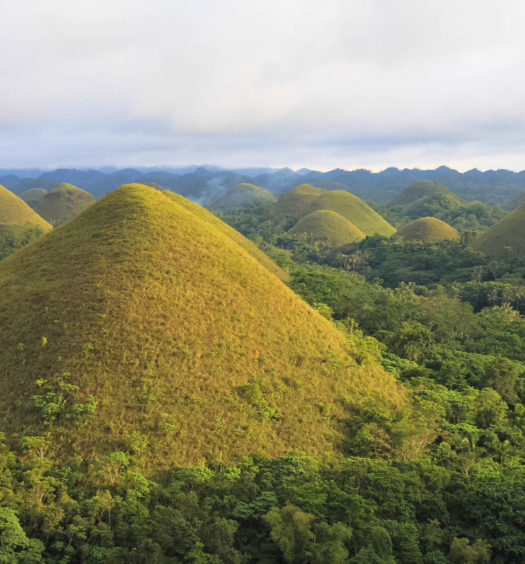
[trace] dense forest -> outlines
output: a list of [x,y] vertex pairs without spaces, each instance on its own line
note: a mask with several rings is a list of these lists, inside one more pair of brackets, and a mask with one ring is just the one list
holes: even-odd
[[[0,263],[0,288],[11,290],[14,277],[29,279],[34,288],[24,297],[23,312],[34,296],[47,295],[46,312],[19,322],[38,328],[59,326],[55,334],[69,336],[76,321],[59,318],[53,307],[62,288],[50,267],[31,270],[31,263],[55,265],[73,256],[100,291],[88,305],[89,322],[112,316],[108,304],[119,293],[149,298],[140,285],[114,288],[141,258],[145,286],[158,292],[148,306],[168,326],[163,307],[176,297],[160,294],[166,279],[176,275],[167,256],[183,254],[185,240],[199,241],[208,254],[195,254],[180,268],[192,272],[183,282],[202,291],[206,304],[184,298],[183,318],[202,315],[212,340],[212,325],[227,331],[231,320],[214,307],[226,266],[242,281],[231,290],[247,310],[227,337],[232,345],[207,364],[199,338],[173,353],[178,371],[212,371],[216,381],[224,370],[255,371],[253,376],[228,403],[229,419],[221,417],[204,391],[167,413],[154,382],[154,371],[169,377],[159,352],[150,358],[151,339],[144,321],[133,346],[141,361],[123,358],[123,374],[111,373],[116,383],[147,365],[148,374],[139,381],[141,426],[128,425],[113,451],[81,456],[82,435],[96,437],[98,411],[107,408],[100,388],[88,396],[67,373],[52,377],[67,349],[52,343],[52,333],[35,335],[39,343],[15,342],[5,327],[0,338],[13,349],[3,354],[4,372],[36,374],[50,365],[49,375],[41,374],[24,400],[11,398],[0,448],[0,562],[164,562],[415,563],[513,563],[525,561],[525,257],[513,242],[520,239],[520,208],[512,216],[491,203],[467,202],[428,176],[434,184],[417,183],[391,200],[371,205],[320,184],[299,187],[275,200],[256,187],[257,201],[244,202],[247,189],[236,188],[234,197],[214,201],[217,216],[252,241],[275,262],[270,264],[258,249],[209,214],[180,197],[134,188],[103,199],[76,218]],[[182,435],[175,411],[184,409],[185,418],[201,408],[199,401],[217,417],[213,425],[182,437],[191,447],[204,452],[202,443],[218,444],[235,431],[245,452],[209,451],[199,462],[177,452],[160,450],[151,442]],[[338,396],[328,388],[315,402],[315,426],[308,427],[311,404],[297,403],[307,396],[297,391],[315,371],[319,390],[328,380],[335,389],[348,365],[360,378],[365,394]],[[274,342],[264,354],[257,352],[258,373],[249,365],[252,319],[258,320],[262,334],[282,330],[283,349],[294,347],[294,370],[266,359],[279,350]],[[293,295],[282,292],[276,275],[312,308],[330,351],[318,364],[309,364],[315,338],[303,329],[307,312]],[[277,426],[285,423],[289,412],[294,419],[285,432],[319,434],[296,451],[261,452],[265,440],[274,445]],[[91,378],[92,357],[102,344],[77,338],[78,366]],[[343,425],[337,449],[323,440],[336,417]],[[70,433],[73,457],[57,451],[56,438]],[[131,225],[141,240],[122,250],[112,242],[127,237]],[[273,378],[297,379],[293,397]],[[259,318],[248,294],[258,291],[259,309],[268,308]],[[410,223],[432,216],[431,230]],[[381,396],[372,387],[380,373],[384,378]],[[2,317],[19,310],[2,302]],[[262,281],[252,289],[252,267]],[[207,261],[201,273],[190,262]],[[131,406],[124,394],[111,400]],[[46,279],[53,281],[53,291],[45,294]],[[233,370],[227,363],[230,357],[239,358]],[[246,414],[254,420],[249,429],[243,422]],[[103,257],[90,263],[93,249]],[[223,248],[229,259],[216,258]],[[315,455],[307,452],[318,439]],[[340,338],[347,352],[338,352]],[[237,404],[247,404],[237,416]],[[109,331],[102,338],[115,339]]]

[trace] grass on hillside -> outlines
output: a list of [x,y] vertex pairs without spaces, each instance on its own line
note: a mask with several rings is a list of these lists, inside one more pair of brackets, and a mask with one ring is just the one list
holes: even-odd
[[307,233],[313,240],[322,242],[329,247],[335,247],[359,241],[365,238],[364,233],[344,217],[333,211],[329,210],[318,210],[302,218],[288,233],[296,234]]
[[51,224],[55,226],[65,222],[71,219],[95,202],[93,195],[75,186],[65,183],[63,183],[46,193],[42,199],[35,205],[35,210]]
[[20,198],[26,202],[30,207],[34,208],[35,205],[46,195],[48,191],[42,188],[33,188],[28,190],[27,190],[20,195]]
[[452,227],[445,222],[435,217],[424,217],[415,220],[406,225],[397,232],[396,236],[402,237],[407,241],[420,241],[426,243],[432,243],[447,240],[458,240],[460,236],[456,229]]
[[[274,457],[296,449],[314,455],[341,450],[349,405],[359,401],[388,416],[405,405],[404,390],[358,347],[350,348],[345,336],[270,273],[218,225],[188,201],[144,186],[132,185],[117,190],[41,240],[0,262],[0,404],[7,433],[13,441],[25,435],[49,435],[51,453],[60,456],[98,457],[112,450],[125,450],[139,436],[144,461],[151,467],[231,459],[257,451]],[[60,397],[58,417],[45,425],[46,405]],[[96,407],[93,419],[88,416],[94,400]]]
[[241,183],[232,187],[225,193],[219,196],[212,201],[209,206],[210,208],[225,212],[229,212],[241,207],[259,207],[268,205],[276,202],[277,198],[263,187],[248,183]]
[[29,207],[27,203],[4,187],[0,185],[0,225],[26,225],[39,226],[44,233],[52,229],[51,225]]
[[525,254],[525,204],[522,205],[508,214],[501,220],[472,242],[472,247],[489,255],[499,255],[506,253],[518,257],[523,257]]

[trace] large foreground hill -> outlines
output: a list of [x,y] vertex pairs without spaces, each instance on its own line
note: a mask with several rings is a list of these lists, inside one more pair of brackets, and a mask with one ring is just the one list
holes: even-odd
[[232,459],[255,451],[274,456],[297,450],[312,454],[341,451],[350,403],[368,401],[381,413],[403,404],[403,390],[374,362],[361,362],[359,349],[349,347],[345,336],[299,298],[225,231],[195,211],[199,207],[146,186],[128,185],[113,192],[74,219],[0,263],[0,399],[4,428],[12,441],[29,435],[48,436],[52,455],[62,457],[79,455],[87,459],[121,449],[132,439],[143,446],[139,450],[150,466]]

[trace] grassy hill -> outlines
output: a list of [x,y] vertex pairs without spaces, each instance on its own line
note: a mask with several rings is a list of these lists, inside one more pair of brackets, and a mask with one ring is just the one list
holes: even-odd
[[309,214],[319,210],[328,210],[338,213],[349,221],[366,235],[379,234],[389,236],[395,232],[394,228],[366,203],[355,195],[343,190],[336,190],[330,191],[305,184],[293,189],[280,197],[277,206],[278,214],[282,218],[292,219],[296,222]]
[[209,223],[223,234],[231,239],[245,250],[263,266],[282,280],[285,281],[289,279],[289,275],[275,263],[251,241],[246,238],[237,231],[218,218],[211,212],[176,193],[169,191],[165,191],[164,194],[173,201],[182,206],[201,219]]
[[432,243],[445,240],[456,240],[460,238],[458,231],[438,218],[432,217],[423,217],[411,222],[399,230],[395,235],[402,237],[407,241],[420,241],[426,243]]
[[51,230],[51,225],[29,207],[27,203],[4,187],[0,185],[0,259],[5,258],[16,250],[37,239],[43,234]]
[[266,189],[249,183],[241,183],[232,187],[225,193],[217,197],[210,203],[209,207],[216,210],[227,212],[243,207],[249,207],[254,208],[268,205],[276,202],[277,198]]
[[222,230],[184,199],[137,184],[119,188],[46,237],[0,262],[0,406],[3,416],[3,428],[12,442],[26,435],[41,436],[47,434],[52,455],[62,457],[80,455],[89,458],[133,447],[152,469],[177,462],[198,464],[208,460],[228,460],[257,451],[274,457],[297,449],[312,455],[339,451],[343,445],[349,403],[366,402],[380,414],[404,407],[404,390],[373,361],[361,361],[362,351],[349,348],[346,337],[289,289]]
[[93,203],[95,199],[91,194],[77,187],[67,183],[63,183],[51,190],[35,205],[35,210],[50,223],[55,226],[65,222],[74,217]]
[[297,223],[289,232],[297,234],[305,233],[311,236],[312,240],[323,242],[330,247],[335,247],[362,240],[366,237],[363,232],[342,216],[335,212],[328,210],[318,210],[306,216]]
[[392,206],[403,205],[403,206],[411,204],[422,198],[432,195],[448,195],[453,193],[450,190],[438,182],[437,181],[421,180],[412,183],[393,199],[391,203]]
[[472,246],[476,249],[484,252],[489,255],[500,255],[505,252],[510,252],[513,256],[522,257],[525,255],[525,204],[522,204],[520,207],[509,213],[501,220],[472,242]]
[[20,198],[26,202],[29,206],[34,208],[35,205],[46,195],[48,191],[42,188],[33,188],[28,190],[27,190],[20,195]]

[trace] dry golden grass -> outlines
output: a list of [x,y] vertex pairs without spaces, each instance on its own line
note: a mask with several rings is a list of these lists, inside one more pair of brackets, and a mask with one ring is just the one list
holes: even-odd
[[278,215],[284,218],[292,218],[297,221],[318,210],[327,210],[335,212],[345,218],[366,235],[378,234],[388,236],[394,233],[395,229],[364,201],[349,192],[342,190],[326,190],[306,184],[297,187],[282,195],[276,204]]
[[45,232],[49,231],[53,228],[49,223],[29,207],[27,203],[4,187],[0,185],[0,224],[7,225],[17,225],[38,226]]
[[314,240],[325,243],[328,247],[335,247],[359,241],[365,238],[364,233],[344,217],[334,211],[328,210],[318,210],[302,218],[289,232],[298,234],[305,233],[309,235]]
[[398,231],[396,235],[407,241],[420,241],[426,243],[432,243],[447,240],[459,240],[460,236],[456,229],[440,219],[433,217],[423,217],[409,223]]
[[472,246],[476,249],[493,256],[497,256],[507,252],[517,257],[523,257],[525,254],[525,204],[522,205],[511,212],[481,235],[473,241]]
[[389,414],[405,405],[405,391],[374,362],[357,363],[342,333],[308,306],[231,237],[228,229],[209,219],[200,208],[178,196],[132,184],[111,193],[71,221],[0,263],[0,400],[4,429],[12,440],[23,435],[38,435],[47,431],[30,397],[40,392],[36,380],[47,380],[46,386],[54,386],[59,378],[79,387],[77,401],[93,393],[98,403],[94,419],[82,427],[60,420],[50,426],[53,456],[66,457],[76,455],[92,458],[124,447],[128,435],[135,430],[145,435],[149,445],[142,458],[151,467],[219,460],[230,461],[241,455],[258,452],[275,457],[296,449],[314,455],[338,451],[342,442],[348,402],[369,402],[376,410]]

